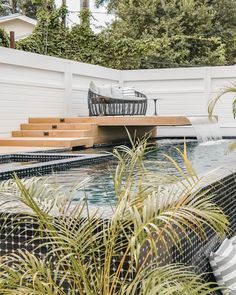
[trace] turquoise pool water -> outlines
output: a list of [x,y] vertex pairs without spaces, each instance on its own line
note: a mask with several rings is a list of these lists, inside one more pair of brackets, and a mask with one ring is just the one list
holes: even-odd
[[[62,171],[50,177],[49,182],[54,182],[65,185],[68,188],[87,177],[91,177],[91,182],[81,191],[76,192],[74,198],[75,202],[82,198],[86,197],[89,203],[98,206],[108,206],[113,205],[116,201],[114,194],[112,175],[116,166],[116,160],[97,164],[88,165],[71,169],[66,171]],[[194,140],[189,140],[187,143],[188,156],[193,166],[198,173],[202,174],[208,171],[223,165],[225,166],[229,163],[236,162],[236,151],[229,153],[228,150],[228,146],[232,141],[228,140],[200,145]],[[156,150],[148,155],[145,160],[145,164],[148,169],[155,173],[168,174],[166,175],[176,174],[176,169],[169,163],[162,163],[167,160],[163,156],[163,154],[171,155],[183,167],[183,161],[176,151],[176,147],[183,150],[184,145],[183,140],[159,140],[155,142]],[[112,151],[112,148],[98,148],[85,150],[83,153],[97,153],[107,151]],[[82,153],[81,151],[73,152],[74,153]]]

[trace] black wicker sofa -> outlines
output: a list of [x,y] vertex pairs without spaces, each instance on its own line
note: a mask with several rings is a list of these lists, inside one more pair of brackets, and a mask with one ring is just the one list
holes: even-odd
[[138,115],[145,115],[147,110],[147,99],[146,95],[138,91],[133,88],[121,88],[115,85],[106,85],[98,86],[92,81],[89,86],[88,95],[88,100],[89,116],[120,116],[131,115],[129,116]]

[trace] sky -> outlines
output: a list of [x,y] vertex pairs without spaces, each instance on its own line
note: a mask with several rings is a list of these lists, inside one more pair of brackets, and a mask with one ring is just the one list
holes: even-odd
[[[99,31],[99,26],[105,26],[108,21],[108,23],[110,22],[114,19],[114,15],[109,14],[108,15],[105,7],[96,8],[94,4],[94,0],[90,0],[90,9],[92,13],[94,19],[92,21],[92,26],[95,31]],[[73,23],[77,23],[79,22],[78,13],[80,9],[80,0],[67,0],[67,6],[69,11],[68,20],[67,18],[68,25],[73,25]],[[57,6],[60,6],[62,1],[60,0],[55,0]]]

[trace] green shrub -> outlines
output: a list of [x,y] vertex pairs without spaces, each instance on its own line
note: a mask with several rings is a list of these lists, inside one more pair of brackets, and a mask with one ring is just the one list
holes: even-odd
[[10,40],[8,35],[1,27],[0,29],[0,46],[7,47],[9,47],[10,43]]

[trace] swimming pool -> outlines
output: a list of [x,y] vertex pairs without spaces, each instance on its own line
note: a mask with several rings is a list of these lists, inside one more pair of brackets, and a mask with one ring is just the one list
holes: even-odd
[[[62,184],[68,188],[73,186],[77,182],[89,177],[93,180],[81,191],[75,192],[74,201],[77,201],[85,196],[90,204],[98,206],[107,206],[114,205],[116,201],[114,194],[112,175],[116,166],[116,160],[110,160],[110,161],[99,163],[93,163],[93,165],[84,165],[81,167],[75,167],[65,171],[60,171],[56,173],[47,180],[51,183]],[[229,154],[228,147],[232,140],[224,140],[200,145],[194,140],[186,140],[187,146],[188,156],[197,173],[201,175],[220,166],[226,166],[234,161],[236,162],[236,151]],[[183,140],[175,140],[160,140],[153,142],[156,146],[156,150],[149,154],[145,159],[145,165],[147,169],[157,174],[157,173],[169,175],[176,174],[176,170],[165,158],[163,154],[171,155],[183,167],[183,161],[176,150],[176,147],[183,151],[184,145]],[[107,151],[112,151],[112,148],[99,148],[82,151],[84,153],[97,153]],[[81,151],[76,152],[81,154]]]

